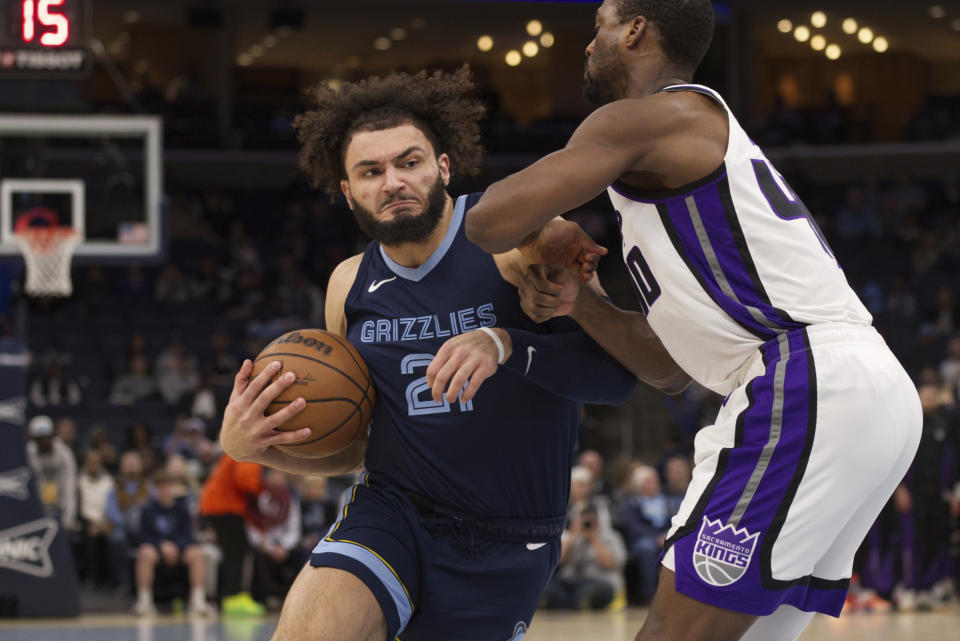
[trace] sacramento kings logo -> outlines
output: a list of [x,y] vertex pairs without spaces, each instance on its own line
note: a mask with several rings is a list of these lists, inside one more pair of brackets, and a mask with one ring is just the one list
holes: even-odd
[[694,566],[699,576],[708,584],[720,587],[730,586],[744,575],[749,565],[760,532],[751,534],[744,528],[738,530],[729,525],[724,525],[719,519],[714,521],[704,517],[695,545],[693,555]]

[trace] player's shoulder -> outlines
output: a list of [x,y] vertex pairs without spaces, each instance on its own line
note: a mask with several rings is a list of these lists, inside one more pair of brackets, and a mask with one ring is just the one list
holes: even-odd
[[702,94],[691,91],[676,91],[656,93],[641,97],[623,99],[611,102],[600,107],[590,114],[581,127],[584,133],[629,140],[640,131],[650,134],[695,128],[702,124],[705,114],[725,115],[723,108],[714,100]]
[[344,260],[335,267],[331,274],[328,284],[328,296],[331,291],[342,291],[344,296],[349,291],[357,277],[364,255],[363,253],[359,253]]

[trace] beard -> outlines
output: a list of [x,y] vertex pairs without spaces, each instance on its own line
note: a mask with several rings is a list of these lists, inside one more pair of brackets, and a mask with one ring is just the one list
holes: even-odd
[[[354,212],[358,226],[370,238],[388,246],[419,242],[426,240],[440,223],[446,204],[446,187],[440,175],[428,193],[424,209],[420,214],[397,213],[391,221],[379,221],[373,212],[354,202]],[[394,200],[403,200],[398,197],[381,205],[385,206]]]
[[[620,99],[626,95],[626,84],[629,70],[614,50],[597,48],[585,64],[584,77],[585,81],[584,95],[588,102],[596,106],[601,106]],[[594,74],[590,73],[590,64],[593,60]]]

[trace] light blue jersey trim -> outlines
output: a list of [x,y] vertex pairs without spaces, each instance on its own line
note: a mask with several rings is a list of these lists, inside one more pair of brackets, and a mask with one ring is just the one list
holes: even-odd
[[399,630],[405,629],[412,615],[412,606],[403,585],[385,562],[370,550],[357,544],[339,541],[322,540],[313,550],[313,554],[328,553],[338,554],[356,560],[372,571],[388,591],[396,607],[400,623]]
[[394,273],[405,279],[418,282],[428,275],[432,270],[443,258],[454,241],[463,221],[465,210],[466,196],[461,196],[456,199],[449,227],[445,236],[439,246],[423,264],[416,268],[411,268],[400,265],[391,259],[383,249],[382,244],[378,246],[381,255],[388,268]]

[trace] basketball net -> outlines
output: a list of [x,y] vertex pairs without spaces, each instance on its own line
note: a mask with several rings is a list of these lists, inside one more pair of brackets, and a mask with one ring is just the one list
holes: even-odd
[[14,231],[13,236],[26,262],[26,276],[25,291],[29,296],[40,297],[46,296],[65,297],[72,295],[72,285],[70,277],[70,267],[73,253],[80,239],[75,229],[67,226],[54,225],[52,226],[28,226]]

